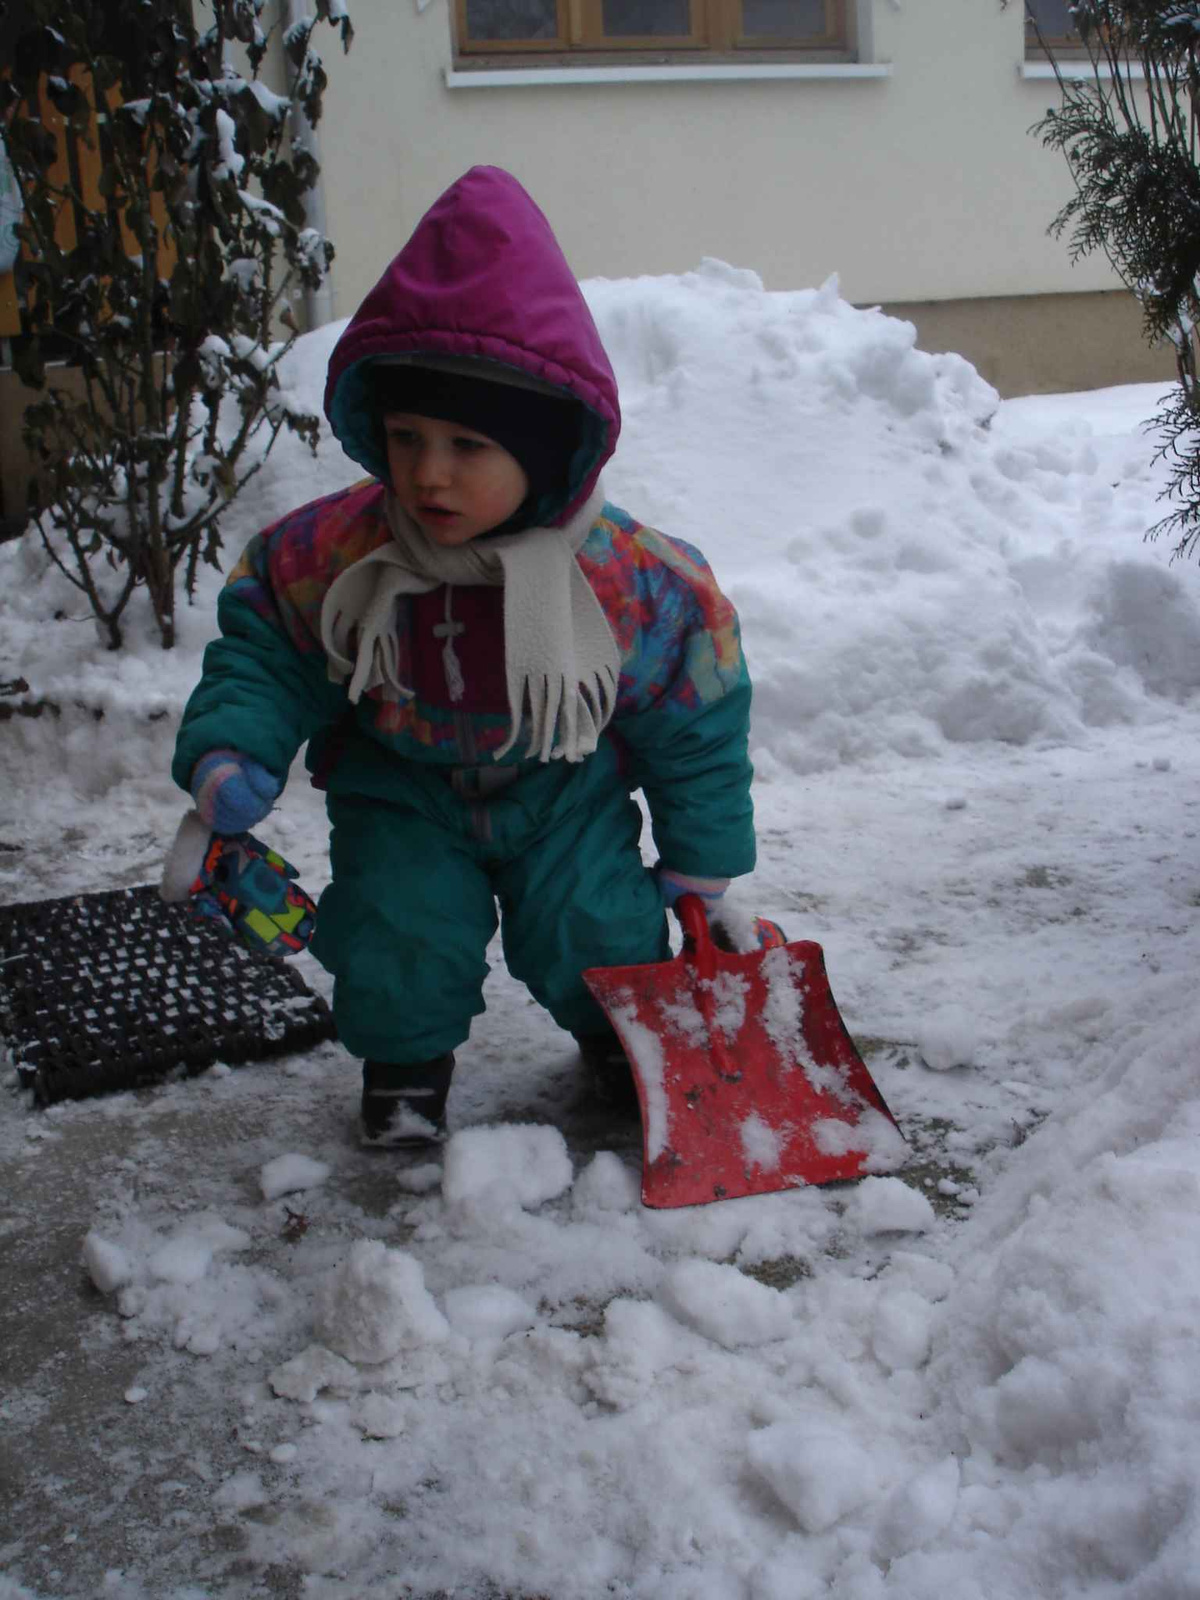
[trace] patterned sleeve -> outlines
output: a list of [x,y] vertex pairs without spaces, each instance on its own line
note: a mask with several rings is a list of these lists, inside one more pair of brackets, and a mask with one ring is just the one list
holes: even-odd
[[345,704],[344,690],[328,681],[318,630],[321,585],[304,575],[294,544],[303,542],[304,527],[287,519],[253,538],[232,570],[217,603],[220,636],[206,647],[201,679],[187,703],[178,737],[172,771],[176,781],[186,790],[196,761],[211,748],[228,747],[252,756],[283,781],[299,748],[317,731],[337,718]]
[[664,866],[692,876],[733,877],[752,870],[755,851],[748,742],[751,686],[735,611],[700,552],[684,542],[644,528],[637,531],[636,547],[623,552],[618,539],[613,549],[625,572],[626,605],[618,612],[624,664],[613,729],[628,754],[630,782],[646,794],[656,846]]

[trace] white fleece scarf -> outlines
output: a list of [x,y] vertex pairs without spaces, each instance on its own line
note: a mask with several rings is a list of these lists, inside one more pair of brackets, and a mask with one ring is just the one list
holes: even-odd
[[349,699],[355,704],[365,692],[378,686],[389,700],[412,699],[413,689],[399,682],[395,603],[400,596],[427,592],[443,584],[504,586],[505,665],[511,725],[506,742],[494,753],[498,759],[514,747],[525,714],[532,724],[528,752],[544,762],[555,757],[577,763],[596,749],[599,735],[613,714],[621,662],[619,649],[602,609],[576,558],[605,499],[599,487],[562,528],[537,527],[448,549],[432,542],[387,493],[387,516],[394,539],[345,570],[328,589],[321,611],[321,636],[333,682],[349,681]]

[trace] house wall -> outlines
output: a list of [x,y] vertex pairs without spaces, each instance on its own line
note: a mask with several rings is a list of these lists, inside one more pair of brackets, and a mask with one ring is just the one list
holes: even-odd
[[1165,343],[1151,348],[1144,340],[1141,308],[1124,290],[1088,293],[1009,296],[882,305],[883,311],[915,324],[918,348],[931,352],[951,351],[965,356],[1004,398],[1028,394],[1073,392],[1119,384],[1176,382],[1177,378],[1173,347]]
[[843,295],[856,302],[910,303],[1112,289],[1115,280],[1100,260],[1072,268],[1064,243],[1047,238],[1046,226],[1071,190],[1064,163],[1027,132],[1056,98],[1055,84],[1021,77],[1024,42],[1021,0],[865,1],[874,33],[874,59],[892,68],[885,79],[622,84],[447,88],[451,41],[447,0],[353,0],[356,41],[346,58],[333,46],[322,48],[331,85],[320,133],[329,233],[340,250],[334,270],[334,314],[348,315],[438,192],[476,161],[513,170],[547,212],[578,276],[687,271],[707,255],[756,269],[770,288],[803,288],[838,272]]

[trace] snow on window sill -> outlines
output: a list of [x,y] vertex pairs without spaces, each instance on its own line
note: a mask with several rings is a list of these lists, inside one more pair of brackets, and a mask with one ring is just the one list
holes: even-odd
[[[1112,70],[1105,64],[1101,64],[1097,70],[1088,60],[1070,59],[1059,62],[1059,72],[1064,80],[1071,81],[1092,80],[1098,75],[1102,81],[1110,81],[1113,76]],[[1023,61],[1020,66],[1020,75],[1023,79],[1040,81],[1055,80],[1055,68],[1051,63],[1044,61]],[[1127,75],[1135,81],[1144,79],[1144,70],[1140,64],[1131,64],[1127,70],[1123,69],[1122,77]]]
[[826,80],[884,79],[892,75],[890,63],[804,63],[794,62],[717,65],[689,64],[653,66],[570,67],[457,70],[448,66],[444,72],[446,86],[452,90],[497,87],[536,87],[578,85],[819,79]]

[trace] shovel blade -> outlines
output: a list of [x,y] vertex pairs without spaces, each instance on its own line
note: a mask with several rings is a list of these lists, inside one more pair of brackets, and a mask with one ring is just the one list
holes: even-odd
[[641,1108],[644,1150],[642,1200],[650,1208],[672,1208],[859,1177],[899,1166],[906,1148],[899,1128],[846,1030],[830,989],[820,944],[795,940],[770,950],[730,955],[708,943],[699,965],[690,947],[671,961],[630,967],[588,969],[583,977],[619,1035],[632,1066]]

